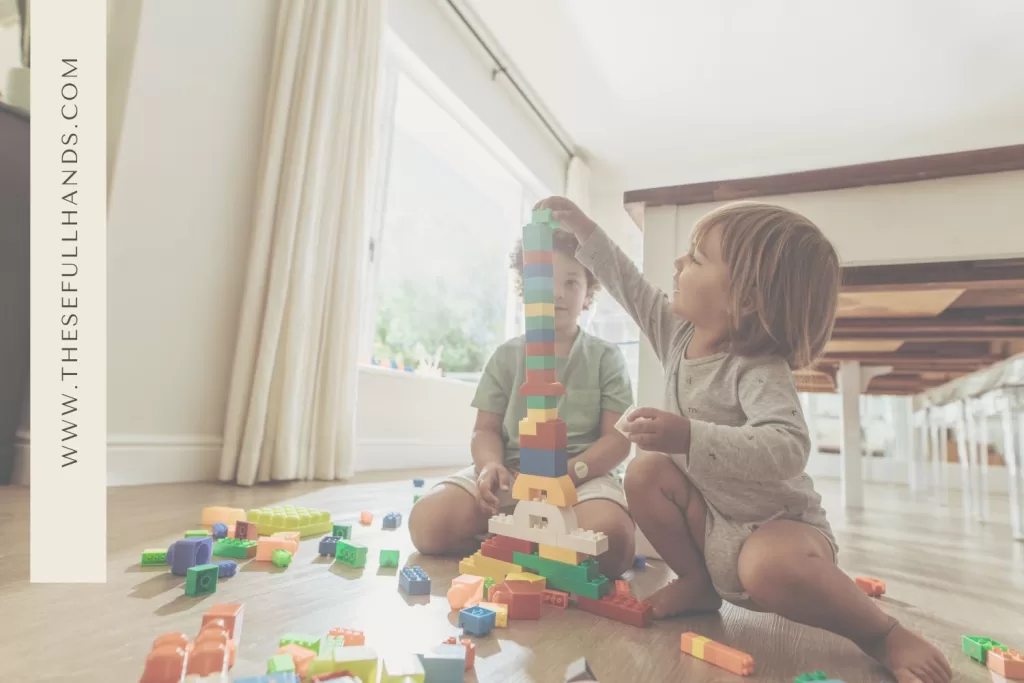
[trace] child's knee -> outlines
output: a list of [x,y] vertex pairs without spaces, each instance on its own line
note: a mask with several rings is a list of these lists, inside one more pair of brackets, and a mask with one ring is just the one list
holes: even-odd
[[602,573],[609,578],[618,577],[632,565],[635,553],[635,526],[632,520],[622,507],[612,501],[600,499],[601,500],[584,501],[575,507],[580,528],[603,533],[608,537],[608,550],[597,558]]
[[445,516],[436,510],[437,505],[425,498],[415,505],[410,512],[408,523],[410,538],[417,551],[423,554],[442,554],[446,552],[451,543],[450,534],[450,529],[445,523]]
[[638,454],[627,467],[623,482],[625,491],[632,506],[634,500],[640,501],[654,492],[663,489],[667,483],[683,479],[683,485],[688,487],[688,483],[671,459],[660,453]]

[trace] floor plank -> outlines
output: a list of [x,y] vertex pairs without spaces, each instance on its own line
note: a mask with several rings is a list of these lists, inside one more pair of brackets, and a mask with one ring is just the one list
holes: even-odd
[[[455,560],[415,557],[404,525],[397,531],[380,530],[381,515],[395,509],[407,517],[415,489],[406,473],[361,478],[348,484],[301,483],[243,488],[210,484],[168,485],[109,489],[109,572],[107,585],[34,586],[28,583],[28,490],[0,488],[0,615],[0,661],[10,680],[71,681],[124,681],[136,680],[153,637],[168,631],[197,632],[201,614],[214,602],[236,600],[245,602],[244,632],[235,674],[261,674],[280,634],[290,631],[320,633],[336,625],[364,630],[379,654],[424,649],[458,632],[443,596],[457,569]],[[869,486],[867,510],[843,515],[834,482],[819,483],[841,546],[840,563],[849,573],[875,576],[887,581],[884,608],[937,643],[952,661],[958,681],[987,681],[987,672],[960,653],[961,633],[984,635],[1024,647],[1024,545],[1011,542],[1004,499],[994,498],[992,525],[965,525],[955,496],[948,509],[911,499],[905,488]],[[726,606],[719,615],[672,620],[642,631],[575,610],[548,610],[538,622],[518,622],[478,640],[477,672],[466,680],[532,683],[560,683],[567,664],[584,654],[603,681],[734,681],[738,678],[679,653],[679,634],[690,629],[754,655],[757,681],[788,681],[801,672],[819,669],[851,683],[883,680],[881,671],[849,644],[823,632]],[[197,523],[202,505],[228,505],[247,508],[287,502],[330,510],[339,522],[353,521],[357,537],[372,548],[366,570],[344,569],[317,557],[315,540],[304,541],[292,565],[285,570],[249,563],[236,576],[220,582],[216,595],[190,599],[183,594],[184,579],[137,565],[142,548],[163,547]],[[403,562],[420,563],[433,578],[432,598],[408,598],[398,591],[395,570],[377,569],[380,548],[400,548]],[[668,580],[664,565],[656,563],[630,577],[637,595],[646,595]],[[66,533],[94,533],[68,521],[68,528],[53,530],[53,543]],[[358,513],[365,508],[376,514],[372,527],[358,526]]]

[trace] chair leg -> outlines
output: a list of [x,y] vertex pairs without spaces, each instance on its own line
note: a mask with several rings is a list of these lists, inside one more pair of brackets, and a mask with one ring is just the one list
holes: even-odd
[[1018,414],[1020,430],[1015,429],[1014,420],[1014,406],[1012,402],[1008,401],[1002,405],[1002,422],[1004,446],[1004,457],[1008,475],[1009,509],[1012,537],[1017,540],[1024,540],[1024,500],[1022,500],[1022,487],[1024,487],[1024,476],[1021,470],[1024,465],[1024,412]]
[[967,434],[968,428],[966,402],[961,402],[957,415],[957,455],[961,473],[961,493],[963,512],[965,523],[969,523],[972,518],[972,509],[970,461],[969,440]]
[[979,417],[980,423],[978,445],[979,469],[979,487],[980,519],[987,523],[990,519],[989,472],[989,416],[987,411],[984,407]]
[[939,425],[939,432],[940,474],[940,494],[939,498],[941,505],[948,506],[949,502],[949,470],[948,465],[949,447],[948,443],[949,435],[949,430],[946,424]]

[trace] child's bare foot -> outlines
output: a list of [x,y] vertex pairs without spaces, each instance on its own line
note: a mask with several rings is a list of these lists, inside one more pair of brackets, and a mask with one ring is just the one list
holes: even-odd
[[681,579],[677,578],[647,598],[652,607],[655,618],[662,619],[685,613],[714,612],[721,608],[722,602],[721,597],[701,579]]
[[884,638],[872,645],[862,647],[865,652],[877,660],[892,672],[899,683],[949,683],[953,677],[949,663],[941,652],[925,639],[896,623]]

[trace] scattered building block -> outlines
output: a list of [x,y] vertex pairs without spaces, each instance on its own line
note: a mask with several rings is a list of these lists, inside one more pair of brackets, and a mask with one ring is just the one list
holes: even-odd
[[234,538],[240,540],[258,540],[259,536],[259,532],[256,524],[246,521],[239,521],[235,523],[234,530]]
[[683,652],[740,676],[748,676],[752,674],[754,669],[754,661],[750,655],[716,642],[692,632],[686,632],[681,635],[681,648]]
[[[460,643],[465,647],[466,653],[466,658],[464,670],[468,671],[474,668],[475,664],[476,645],[469,639],[463,638]],[[455,637],[451,636],[446,639],[442,644],[449,645],[454,645],[458,643]]]
[[380,551],[379,562],[379,567],[397,567],[400,560],[400,550],[383,549]]
[[243,679],[233,678],[234,683],[302,683],[296,672],[292,671],[290,672],[283,672],[268,674],[263,676],[247,677]]
[[378,658],[376,652],[369,646],[353,646],[333,649],[333,662],[336,668],[350,671],[353,676],[365,681],[377,681],[377,674]]
[[382,528],[385,529],[396,529],[401,525],[402,515],[396,512],[389,512],[383,517]]
[[301,536],[298,532],[292,531],[280,531],[272,534],[272,537],[277,538],[282,538],[288,540],[294,541],[297,543],[301,540]]
[[140,562],[141,566],[151,566],[166,565],[167,563],[168,550],[164,549],[147,549],[142,551],[141,560]]
[[619,579],[614,582],[614,594],[618,596],[631,596],[632,594],[630,586],[628,581]]
[[367,559],[368,551],[367,546],[357,543],[351,541],[339,540],[336,547],[336,561],[355,568],[360,568],[365,567]]
[[230,668],[231,651],[227,634],[224,629],[217,628],[208,630],[204,629],[198,638],[193,642],[189,653],[186,671],[186,681],[191,681],[197,678],[204,680],[229,681],[228,672]]
[[219,522],[212,525],[211,535],[216,539],[226,538],[228,534],[228,526],[225,524]]
[[247,515],[248,520],[256,525],[260,535],[268,535],[283,531],[299,532],[302,537],[313,535],[324,534],[332,529],[329,511],[291,506],[278,506],[250,510]]
[[987,668],[992,672],[1012,681],[1019,680],[1024,680],[1024,654],[1014,649],[993,647],[987,653]]
[[646,601],[639,600],[629,595],[607,595],[598,601],[584,596],[577,596],[576,603],[577,607],[590,613],[641,628],[649,627],[653,621],[653,611],[651,605]]
[[637,555],[634,557],[633,568],[638,570],[645,569],[647,565],[647,558],[642,555]]
[[502,536],[493,536],[483,542],[480,549],[480,553],[484,556],[489,558],[499,560],[508,563],[513,563],[513,553],[518,552],[532,554],[536,551],[537,545],[531,542]]
[[987,664],[987,659],[988,653],[992,648],[1009,649],[1000,642],[984,637],[963,635],[962,638],[962,646],[963,652],[976,661],[982,664]]
[[481,602],[479,606],[494,612],[496,616],[495,622],[495,626],[501,628],[507,627],[508,615],[508,606],[502,603],[486,602]]
[[240,603],[220,603],[212,606],[202,617],[201,625],[205,626],[210,622],[218,620],[223,621],[229,636],[235,643],[240,643],[241,639],[242,625],[244,613],[244,606]]
[[382,659],[380,683],[425,683],[425,672],[423,666],[418,657],[414,655],[390,655]]
[[458,619],[458,626],[464,630],[467,634],[478,636],[487,636],[495,626],[496,620],[496,613],[492,611],[478,606],[468,607],[460,611]]
[[420,478],[417,478],[413,479],[413,485],[418,488],[423,487],[424,485],[424,479]]
[[310,634],[294,633],[286,633],[279,638],[279,647],[284,648],[290,645],[294,645],[316,653],[321,650],[321,638]]
[[367,511],[362,511],[360,514],[360,523],[364,525],[368,525],[372,523],[373,516],[371,512]]
[[291,554],[296,553],[298,548],[298,542],[286,538],[270,536],[263,536],[258,541],[256,550],[255,561],[263,561],[272,562],[275,550],[284,550]]
[[483,599],[483,578],[472,575],[461,575],[453,579],[447,594],[447,599],[452,610],[459,610],[476,605]]
[[417,503],[423,496],[419,494],[414,494],[413,499],[413,504]]
[[884,594],[886,590],[885,583],[878,579],[871,577],[855,577],[855,584],[864,592],[871,597],[878,597]]
[[286,654],[277,654],[268,660],[267,669],[267,673],[290,672],[295,672],[296,670],[292,657]]
[[335,537],[346,539],[351,539],[352,525],[343,525],[333,524],[331,535]]
[[559,608],[567,608],[569,604],[569,594],[565,592],[561,591],[547,589],[542,592],[542,604]]
[[430,576],[418,566],[413,567],[406,567],[401,570],[399,574],[399,587],[409,595],[429,595],[431,590]]
[[793,679],[794,683],[808,683],[812,681],[825,681],[829,678],[824,672],[819,670],[820,671],[808,672],[801,674]]
[[140,683],[164,683],[181,681],[185,679],[189,644],[188,638],[185,634],[177,632],[162,634],[155,639],[146,657]]
[[485,597],[490,595],[490,588],[494,585],[496,581],[493,577],[487,576],[484,580],[484,587],[483,591]]
[[559,563],[532,555],[524,555],[516,552],[515,559],[522,565],[537,572],[546,579],[546,584],[548,588],[562,591],[595,599],[599,599],[610,592],[610,583],[605,576],[600,575],[597,563],[592,559],[586,561],[577,566]]
[[521,572],[523,568],[519,565],[485,556],[478,552],[460,561],[459,568],[460,574],[490,577],[502,581],[508,573]]
[[218,578],[226,578],[234,576],[237,572],[237,563],[232,560],[224,560],[213,563],[218,567]]
[[277,549],[272,552],[271,559],[272,562],[275,566],[283,568],[289,566],[292,560],[292,553],[282,549]]
[[571,550],[540,544],[538,547],[537,555],[542,558],[547,559],[565,564],[576,565],[580,564],[585,558],[584,554]]
[[542,600],[542,592],[535,592],[522,582],[516,583],[510,584],[504,583],[493,586],[488,601],[507,605],[508,619],[539,619]]
[[213,555],[243,559],[254,558],[257,552],[257,541],[253,540],[227,539],[219,539],[213,546]]
[[565,683],[596,683],[597,679],[588,664],[585,658],[581,658],[569,665],[566,672]]
[[[287,656],[292,660],[293,666],[293,670],[297,672],[300,678],[306,678],[309,664],[315,657],[317,652],[294,643],[290,643],[280,648],[276,654],[279,656]],[[282,671],[288,669],[281,669]]]
[[337,543],[342,538],[338,536],[325,536],[319,541],[318,555],[326,557],[332,557],[336,556]]
[[328,636],[336,638],[341,638],[344,645],[349,647],[365,645],[365,634],[361,631],[337,627],[328,632]]
[[247,517],[246,513],[243,509],[218,506],[206,507],[202,509],[200,525],[205,528],[212,528],[213,524],[218,523],[222,523],[229,527],[233,527],[239,521],[245,521]]
[[199,529],[201,530],[188,530],[184,533],[184,537],[186,538],[211,536],[211,532],[207,530]]
[[462,683],[464,679],[466,650],[462,645],[449,645],[445,644],[436,647],[428,652],[418,655],[426,674],[425,679],[431,683]]
[[172,574],[185,577],[189,568],[209,563],[212,557],[213,545],[213,539],[208,536],[203,537],[193,537],[177,540],[168,548],[166,557],[167,563],[171,565]]

